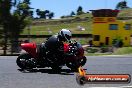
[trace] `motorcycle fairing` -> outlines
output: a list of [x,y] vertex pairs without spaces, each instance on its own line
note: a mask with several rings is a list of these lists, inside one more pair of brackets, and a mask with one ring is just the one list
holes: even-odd
[[34,57],[38,56],[36,55],[37,53],[37,48],[36,50],[37,45],[34,43],[22,43],[21,46],[22,50],[23,49]]

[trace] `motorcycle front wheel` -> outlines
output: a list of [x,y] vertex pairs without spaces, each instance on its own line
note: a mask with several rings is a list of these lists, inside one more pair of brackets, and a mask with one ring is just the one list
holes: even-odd
[[72,70],[76,70],[75,71],[81,66],[84,66],[87,60],[87,58],[85,56],[81,58],[74,61],[72,61],[66,62],[66,66]]
[[32,57],[30,57],[32,56],[27,53],[22,53],[24,54],[20,54],[17,59],[16,62],[18,66],[22,69],[32,69],[34,67],[35,61],[33,61]]
[[80,65],[83,66],[86,64],[87,60],[88,59],[84,56],[81,60],[80,58]]
[[80,85],[84,85],[86,82],[86,78],[84,76],[80,76],[78,73],[76,76],[76,82]]

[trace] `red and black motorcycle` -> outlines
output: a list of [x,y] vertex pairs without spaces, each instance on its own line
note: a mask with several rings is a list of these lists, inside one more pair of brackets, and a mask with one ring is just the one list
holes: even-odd
[[[29,69],[38,68],[51,67],[53,69],[57,70],[63,68],[61,67],[66,65],[66,66],[71,69],[76,69],[80,66],[86,65],[85,64],[87,59],[86,58],[84,55],[84,50],[81,44],[77,42],[73,42],[75,43],[68,43],[70,44],[65,43],[63,47],[64,51],[63,50],[64,55],[58,59],[56,55],[51,53],[47,50],[46,51],[46,47],[44,47],[45,44],[38,45],[35,43],[23,43],[21,44],[21,48],[26,51],[26,52],[19,55],[16,61],[17,65],[22,69]],[[42,47],[43,45],[43,49]]]

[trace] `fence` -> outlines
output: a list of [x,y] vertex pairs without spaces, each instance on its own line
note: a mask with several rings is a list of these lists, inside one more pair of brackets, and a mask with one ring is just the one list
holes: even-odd
[[[52,35],[20,35],[19,37],[19,41],[15,41],[13,42],[18,42],[20,44],[23,42],[30,42],[28,41],[33,42],[40,43],[44,42],[47,38],[51,36]],[[87,43],[88,42],[88,38],[91,38],[92,36],[92,34],[74,34],[73,33],[72,38],[82,43],[85,43],[83,42]],[[7,55],[18,55],[20,52],[21,48],[20,47],[16,47],[16,50],[20,51],[18,53],[17,51],[13,53],[11,51],[11,44],[8,40],[8,45],[6,46],[8,46],[6,51],[7,53]],[[0,55],[3,55],[3,52],[4,48],[2,47],[0,47]]]

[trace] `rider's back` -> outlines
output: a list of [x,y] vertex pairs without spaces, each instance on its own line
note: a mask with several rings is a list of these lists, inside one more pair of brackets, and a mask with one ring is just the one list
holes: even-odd
[[45,47],[49,50],[54,52],[55,51],[59,49],[61,45],[62,47],[63,43],[59,41],[59,40],[57,35],[52,35],[54,36],[49,37],[47,41],[45,43]]

